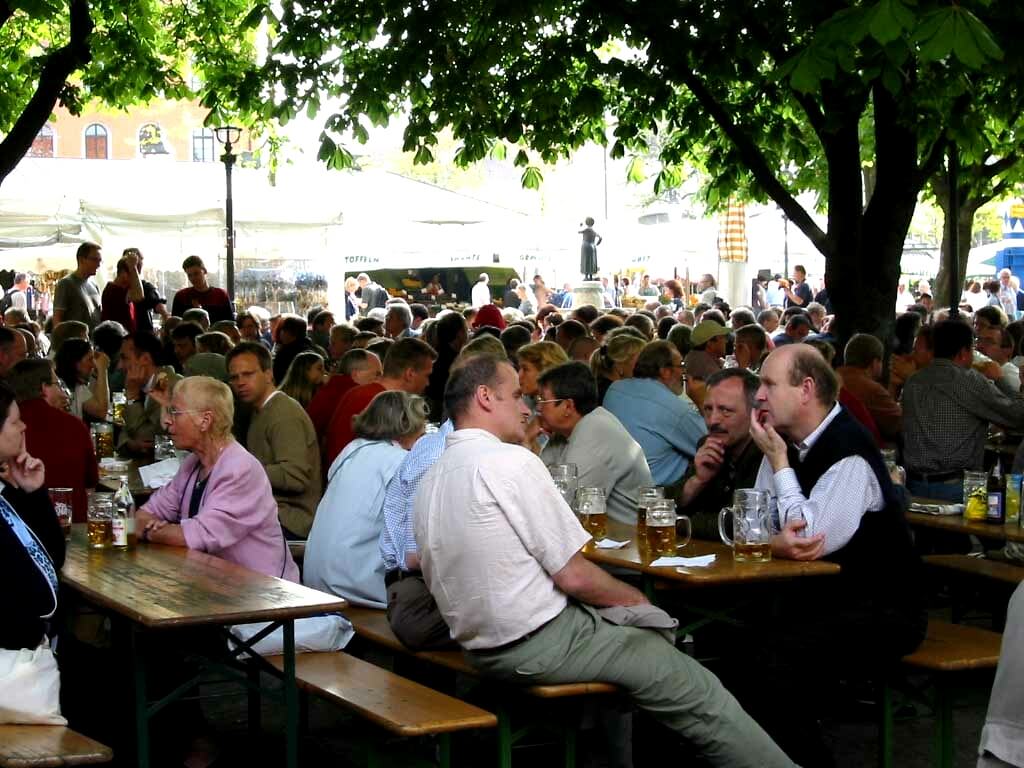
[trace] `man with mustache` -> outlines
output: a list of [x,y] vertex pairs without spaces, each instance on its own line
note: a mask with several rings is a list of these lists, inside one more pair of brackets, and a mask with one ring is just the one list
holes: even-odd
[[695,537],[718,539],[718,510],[731,505],[733,491],[738,488],[753,488],[763,454],[752,439],[750,433],[751,413],[760,381],[756,375],[742,368],[718,370],[707,378],[703,413],[708,433],[699,443],[695,459],[687,470],[678,500],[680,511],[690,516]]

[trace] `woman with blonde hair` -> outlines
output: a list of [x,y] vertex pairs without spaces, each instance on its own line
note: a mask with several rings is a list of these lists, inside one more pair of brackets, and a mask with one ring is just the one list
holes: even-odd
[[384,563],[380,554],[379,542],[384,525],[383,509],[387,487],[406,455],[425,430],[427,407],[422,397],[395,390],[379,393],[365,410],[353,419],[355,437],[336,458],[328,471],[326,491],[318,507],[308,539],[304,561],[304,581],[308,586],[340,596],[355,604],[383,609],[387,607]]
[[310,351],[305,351],[296,355],[289,367],[279,390],[297,401],[306,409],[325,381],[326,373],[323,359],[320,354]]
[[276,503],[266,472],[258,460],[234,440],[231,432],[234,414],[233,396],[227,385],[210,377],[194,375],[175,384],[169,406],[165,411],[164,424],[177,449],[191,451],[170,483],[157,491],[138,512],[136,524],[140,539],[202,551],[265,574],[298,582],[299,574],[283,536]]
[[636,361],[647,342],[632,333],[610,333],[606,344],[592,354],[590,361],[590,366],[597,382],[599,400],[602,404],[606,393],[614,381],[632,377]]
[[543,447],[541,443],[541,424],[532,400],[539,394],[537,379],[545,371],[555,366],[569,361],[568,355],[560,345],[550,341],[540,341],[523,346],[518,350],[517,358],[520,388],[533,414],[527,426],[524,445],[538,454]]

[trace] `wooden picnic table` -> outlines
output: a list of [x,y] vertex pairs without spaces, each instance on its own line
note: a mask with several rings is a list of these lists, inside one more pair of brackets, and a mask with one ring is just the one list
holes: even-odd
[[[153,463],[148,460],[131,460],[127,475],[129,489],[136,501],[147,499],[154,491],[143,484],[139,471],[140,467]],[[116,492],[120,486],[121,475],[103,475],[101,469],[98,490]]]
[[837,575],[841,570],[837,564],[822,560],[800,561],[777,559],[761,563],[735,562],[731,548],[719,542],[693,539],[677,553],[678,557],[692,557],[715,554],[715,561],[707,566],[683,567],[652,567],[650,553],[638,550],[636,527],[609,520],[607,528],[607,538],[618,541],[629,540],[629,544],[620,549],[598,549],[591,544],[583,551],[586,558],[596,563],[628,569],[656,579],[683,583],[690,586],[706,586],[782,580],[811,576]]
[[112,616],[115,623],[114,645],[127,641],[127,645],[119,649],[132,659],[135,695],[137,766],[149,766],[149,718],[156,712],[151,708],[146,688],[143,633],[190,627],[225,628],[235,624],[268,622],[282,626],[284,638],[284,696],[286,707],[287,766],[297,766],[298,742],[298,696],[295,679],[294,619],[343,610],[347,606],[343,599],[297,584],[255,572],[215,556],[184,548],[145,543],[127,551],[111,549],[94,550],[87,547],[85,524],[74,524],[61,577],[63,584]]
[[[908,511],[905,517],[911,526],[945,531],[951,533],[970,534],[982,539],[1001,541],[1024,542],[1024,532],[1016,522],[1000,525],[977,521],[967,520],[961,515],[935,515],[919,512]],[[947,505],[951,502],[913,496],[912,502],[929,505]]]

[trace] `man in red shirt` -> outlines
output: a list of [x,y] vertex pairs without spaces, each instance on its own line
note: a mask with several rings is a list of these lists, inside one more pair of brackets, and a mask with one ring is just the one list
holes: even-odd
[[27,428],[25,432],[26,450],[45,464],[47,485],[52,488],[63,487],[73,488],[73,522],[86,522],[87,490],[95,487],[98,481],[98,467],[89,431],[84,422],[65,411],[68,399],[56,376],[52,361],[46,359],[30,358],[15,365],[8,380],[19,403],[21,417]]
[[323,441],[322,452],[325,470],[329,468],[334,460],[354,437],[352,419],[366,408],[376,395],[384,391],[399,390],[412,394],[422,395],[427,385],[437,353],[427,343],[415,338],[404,338],[391,345],[383,362],[383,375],[380,380],[351,388],[340,401],[332,416]]
[[382,376],[382,367],[379,358],[374,354],[363,349],[353,349],[346,353],[339,362],[338,373],[332,376],[317,392],[307,407],[307,411],[313,423],[321,445],[333,414],[344,395],[352,388],[377,381]]
[[211,323],[223,320],[234,320],[235,316],[230,299],[224,290],[210,286],[207,280],[207,271],[201,257],[192,255],[185,259],[182,265],[191,285],[178,291],[174,297],[172,305],[172,315],[182,317],[186,310],[196,307],[206,309]]

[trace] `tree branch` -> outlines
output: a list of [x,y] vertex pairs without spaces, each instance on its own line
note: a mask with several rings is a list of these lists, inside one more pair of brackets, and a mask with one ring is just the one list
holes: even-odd
[[922,188],[927,181],[937,173],[945,156],[948,145],[948,141],[945,137],[944,130],[936,139],[926,155],[925,159],[915,175],[915,185]]
[[70,0],[70,38],[68,43],[48,56],[42,70],[36,90],[7,135],[0,144],[0,184],[27,153],[38,133],[45,124],[56,104],[69,76],[91,60],[89,40],[93,27],[87,0]]
[[831,250],[831,245],[826,234],[779,180],[775,173],[770,169],[763,154],[754,142],[736,123],[699,77],[685,66],[680,73],[684,83],[697,99],[730,141],[734,144],[744,164],[757,182],[780,207],[786,215],[808,238],[822,254],[828,256]]
[[991,179],[1004,173],[1012,168],[1016,165],[1020,158],[1015,153],[1001,158],[991,163],[982,165],[979,174],[982,178]]

